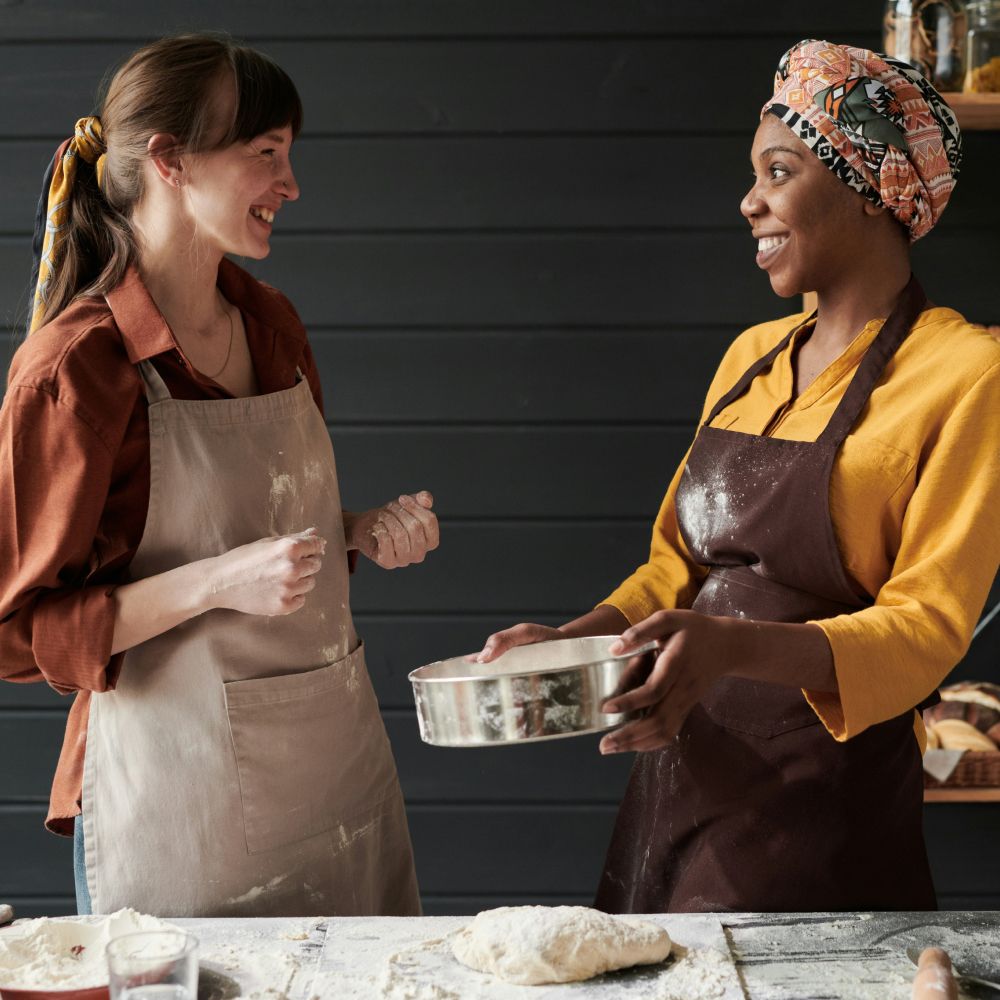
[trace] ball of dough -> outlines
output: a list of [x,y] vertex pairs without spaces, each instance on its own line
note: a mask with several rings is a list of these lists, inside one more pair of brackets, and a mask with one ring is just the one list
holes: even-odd
[[524,985],[582,981],[612,970],[665,961],[672,949],[668,933],[656,924],[633,917],[612,916],[588,907],[574,906],[525,906],[497,908],[479,913],[468,926],[452,938],[452,952],[460,962],[480,972],[490,973],[507,982]]

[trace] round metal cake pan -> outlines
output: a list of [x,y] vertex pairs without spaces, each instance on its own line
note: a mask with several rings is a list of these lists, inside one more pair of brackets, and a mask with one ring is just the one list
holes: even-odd
[[620,691],[620,682],[632,657],[657,648],[652,642],[624,656],[613,656],[607,651],[618,636],[597,636],[556,640],[514,648],[493,662],[480,664],[456,657],[422,666],[409,674],[413,689],[422,740],[436,746],[473,747],[505,745],[560,738],[602,731],[626,722],[632,716],[601,712],[602,703]]

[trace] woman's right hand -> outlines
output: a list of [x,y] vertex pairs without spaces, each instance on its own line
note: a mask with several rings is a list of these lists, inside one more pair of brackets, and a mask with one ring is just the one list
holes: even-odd
[[538,643],[567,637],[560,629],[539,624],[523,623],[493,634],[488,637],[481,652],[467,657],[468,662],[488,663],[496,659],[509,649],[517,646]]
[[265,538],[240,546],[209,560],[209,600],[212,607],[230,609],[249,614],[272,616],[287,615],[303,608],[307,593],[316,586],[316,575],[321,567],[326,540],[318,535],[314,527],[295,534]]

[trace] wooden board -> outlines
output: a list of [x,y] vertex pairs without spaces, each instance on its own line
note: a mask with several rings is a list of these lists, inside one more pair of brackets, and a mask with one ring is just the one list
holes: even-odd
[[[749,134],[756,126],[761,105],[770,94],[776,60],[794,39],[784,32],[752,47],[739,37],[720,37],[712,41],[712,60],[735,67],[756,85],[733,88],[728,74],[699,72],[702,57],[686,38],[623,39],[391,40],[262,39],[257,45],[288,70],[303,97],[307,132],[322,135],[616,132],[661,131],[739,131]],[[99,84],[108,69],[122,63],[136,46],[132,43],[95,41],[84,44],[6,45],[0,65],[0,84],[5,92],[31,93],[32,100],[10,103],[5,134],[12,138],[60,137],[95,106]],[[711,109],[710,126],[706,128],[706,109]]]
[[[722,26],[717,8],[695,4],[679,6],[667,0],[548,0],[543,5],[531,0],[506,0],[501,4],[469,3],[465,0],[436,0],[415,4],[410,0],[339,0],[335,5],[319,0],[298,0],[285,17],[275,18],[273,4],[260,0],[217,0],[209,7],[197,0],[176,0],[167,7],[152,10],[124,0],[105,0],[98,6],[84,8],[72,0],[5,0],[5,36],[8,40],[138,38],[166,32],[222,27],[241,37],[345,38],[445,36],[463,39],[472,36],[545,36],[637,34],[719,35]],[[821,32],[855,35],[872,31],[871,9],[865,0],[848,0],[832,10],[806,10],[791,0],[776,0],[763,11],[736,4],[726,13],[724,27],[726,32],[750,35],[779,31],[790,36]]]
[[[385,710],[384,719],[397,763],[407,804],[464,802],[521,804],[582,803],[616,805],[625,791],[633,755],[601,756],[597,750],[598,736],[587,736],[512,747],[473,749],[438,748],[421,742],[413,708]],[[6,774],[0,789],[0,798],[27,803],[46,803],[65,728],[65,714],[55,711],[23,711],[15,713],[0,713],[0,721],[8,747]]]
[[[616,811],[615,806],[472,804],[411,805],[408,816],[421,890],[429,895],[466,895],[472,887],[476,896],[588,895],[596,888]],[[0,857],[0,881],[6,897],[72,895],[72,841],[46,833],[42,826],[46,809],[37,805],[0,805],[0,841],[5,847]]]

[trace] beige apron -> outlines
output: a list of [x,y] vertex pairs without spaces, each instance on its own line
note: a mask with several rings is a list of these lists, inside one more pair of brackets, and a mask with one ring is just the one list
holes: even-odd
[[190,401],[173,399],[150,361],[138,364],[149,404],[151,483],[146,529],[129,572],[138,580],[267,536],[315,528],[328,542],[321,570],[303,608],[288,616],[267,617],[213,609],[128,651],[116,690],[92,698],[85,761],[83,811],[87,875],[94,913],[108,913],[126,905],[158,916],[413,915],[420,909],[410,841],[395,765],[349,610],[349,581],[337,476],[330,438],[305,378],[291,389],[256,397]]

